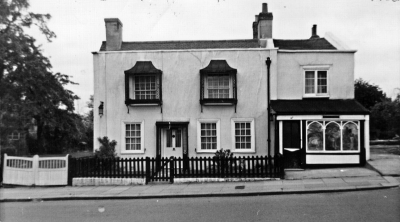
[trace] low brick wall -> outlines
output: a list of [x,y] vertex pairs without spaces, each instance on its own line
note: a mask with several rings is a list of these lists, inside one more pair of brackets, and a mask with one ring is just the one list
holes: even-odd
[[73,186],[119,186],[138,185],[145,185],[145,179],[143,178],[73,178],[72,185]]
[[260,181],[264,181],[279,180],[281,179],[273,178],[174,178],[174,183],[199,183],[218,182],[243,182]]

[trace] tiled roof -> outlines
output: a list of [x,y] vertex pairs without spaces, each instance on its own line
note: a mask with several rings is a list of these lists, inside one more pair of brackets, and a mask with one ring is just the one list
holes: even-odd
[[288,40],[274,39],[274,46],[280,49],[293,50],[333,50],[337,49],[324,38],[312,38],[314,39],[294,40]]
[[[258,39],[247,39],[243,40],[203,40],[181,41],[155,41],[133,42],[124,42],[122,43],[120,51],[141,50],[177,50],[200,49],[223,49],[246,48],[260,48],[258,41]],[[336,48],[332,45],[324,38],[314,38],[316,39],[294,40],[287,40],[273,39],[275,47],[280,49],[295,50],[335,50]],[[106,51],[106,43],[107,42],[103,41],[101,46],[100,51]]]
[[[174,50],[197,49],[214,49],[245,48],[259,48],[258,39],[250,39],[248,40],[224,40],[202,41],[204,40],[199,41],[195,40],[191,41],[157,41],[135,42],[123,42],[121,47],[121,51],[138,50]],[[100,51],[105,51],[105,41],[103,41]]]
[[327,115],[331,114],[335,115],[346,114],[369,114],[368,110],[355,100],[339,100],[317,99],[305,99],[303,100],[271,100],[271,106],[274,111],[279,114],[284,115],[291,115],[318,114]]

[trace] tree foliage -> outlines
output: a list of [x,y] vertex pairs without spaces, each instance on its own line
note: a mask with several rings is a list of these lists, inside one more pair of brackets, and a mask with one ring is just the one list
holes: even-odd
[[0,0],[0,99],[1,111],[0,116],[1,140],[5,142],[7,134],[14,130],[27,132],[32,125],[36,127],[36,136],[28,139],[28,145],[31,153],[59,152],[69,146],[74,146],[81,138],[83,127],[80,116],[74,113],[74,100],[79,98],[73,92],[64,88],[67,84],[74,84],[66,74],[52,73],[50,61],[42,53],[40,47],[36,45],[36,39],[24,32],[34,26],[50,41],[57,36],[47,27],[47,21],[52,17],[48,14],[37,14],[28,11],[29,5],[28,0],[16,0],[10,1]]
[[400,134],[400,94],[398,94],[396,99],[392,101],[388,100],[378,103],[372,108],[371,113],[371,129],[374,133],[373,138],[386,139],[391,139],[395,137]]
[[374,105],[378,103],[383,101],[388,100],[385,93],[381,90],[379,86],[375,85],[363,80],[363,79],[360,78],[355,80],[355,85],[354,83],[355,91],[355,99],[359,102],[366,108],[370,111]]

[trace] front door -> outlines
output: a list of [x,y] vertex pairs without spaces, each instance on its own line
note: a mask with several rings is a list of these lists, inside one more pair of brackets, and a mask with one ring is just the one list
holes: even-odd
[[182,138],[183,132],[182,128],[168,128],[163,130],[163,157],[169,158],[169,157],[173,156],[177,158],[179,157],[182,158],[183,156],[183,148]]
[[285,161],[285,168],[300,168],[301,166],[301,154],[300,150],[301,146],[300,133],[300,121],[283,121],[283,136],[282,140],[283,144],[283,153]]

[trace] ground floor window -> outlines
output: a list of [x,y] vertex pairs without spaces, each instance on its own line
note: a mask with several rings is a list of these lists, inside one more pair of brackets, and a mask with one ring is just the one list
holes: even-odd
[[124,122],[122,125],[123,135],[121,153],[143,153],[144,151],[144,140],[144,128],[143,130],[144,125],[143,122]]
[[250,118],[235,118],[231,120],[232,134],[232,140],[233,150],[236,152],[254,152],[255,150],[255,136],[254,123],[254,119]]
[[198,120],[198,132],[198,152],[214,152],[219,149],[220,149],[220,121],[216,119],[200,119],[202,120]]
[[307,150],[310,151],[359,151],[359,138],[360,132],[359,121],[307,121]]

